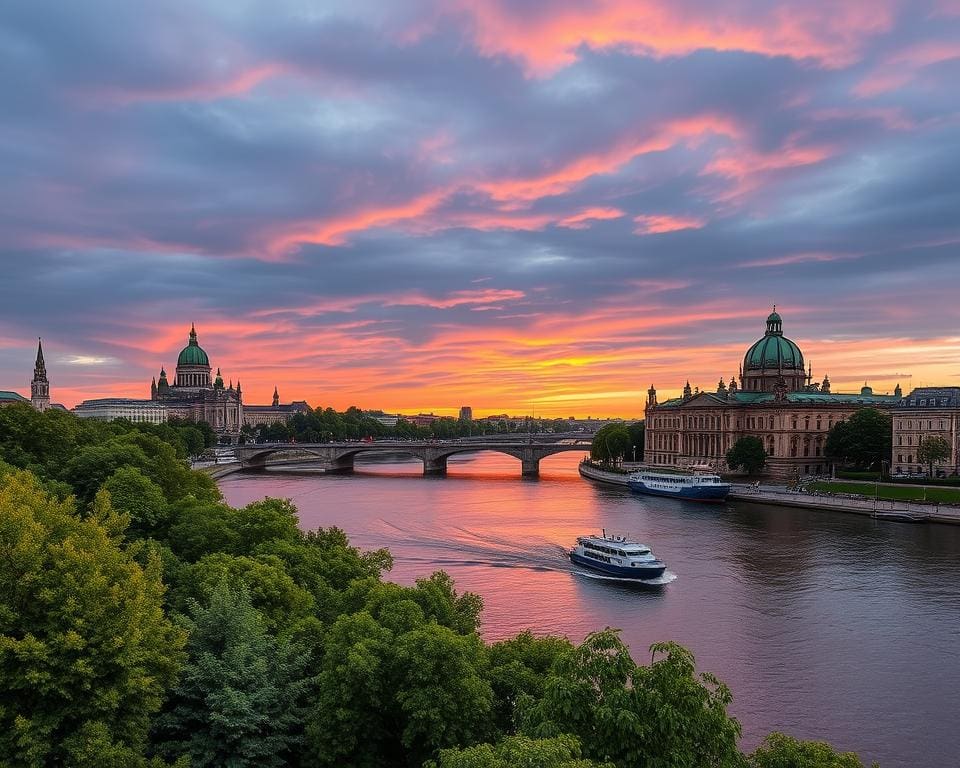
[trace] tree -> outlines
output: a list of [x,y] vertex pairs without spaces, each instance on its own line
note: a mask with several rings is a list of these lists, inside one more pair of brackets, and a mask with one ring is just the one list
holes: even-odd
[[166,689],[173,683],[181,661],[185,635],[163,615],[163,588],[158,558],[150,556],[145,569],[135,561],[134,550],[123,547],[124,518],[112,510],[107,493],[98,494],[88,519],[78,517],[73,501],[58,501],[43,492],[35,477],[26,472],[8,473],[0,487],[0,681],[0,764],[11,767],[56,765],[136,765],[146,740],[150,716],[160,708]]
[[773,733],[750,756],[748,760],[749,768],[863,768],[863,764],[855,753],[840,753],[824,742],[810,742],[800,741],[782,733]]
[[645,427],[644,421],[640,421],[628,426],[627,429],[631,439],[631,451],[635,451],[636,461],[643,461],[644,453]]
[[890,457],[892,446],[892,421],[890,416],[874,408],[860,408],[848,420],[837,423],[829,432],[824,451],[826,456],[836,461],[864,470],[873,468],[879,469],[882,461]]
[[632,443],[630,435],[625,427],[618,425],[605,436],[607,452],[614,461],[622,461],[629,454]]
[[589,635],[580,646],[558,659],[546,680],[542,699],[521,707],[522,731],[529,736],[550,739],[566,732],[580,738],[586,758],[613,762],[619,768],[653,765],[663,768],[685,768],[689,766],[712,766],[716,768],[740,768],[744,761],[737,747],[741,725],[725,711],[732,699],[729,689],[710,674],[697,675],[691,652],[673,643],[651,645],[652,663],[645,667],[636,665],[615,629]]
[[184,624],[189,631],[188,662],[163,714],[158,718],[154,736],[159,752],[169,757],[189,756],[193,768],[263,766],[279,768],[290,764],[301,749],[308,696],[314,686],[308,670],[310,653],[295,643],[277,640],[268,633],[263,619],[253,607],[245,586],[233,588],[224,579],[214,590],[206,607],[194,602]]
[[923,438],[917,450],[917,458],[918,462],[929,465],[929,473],[930,477],[934,477],[934,464],[949,459],[951,451],[950,442],[943,437],[938,435],[930,435]]
[[761,471],[765,465],[767,456],[762,441],[758,438],[750,436],[739,438],[726,454],[726,462],[732,471],[742,467],[747,474],[752,475]]
[[610,763],[599,764],[581,757],[582,750],[578,739],[566,734],[550,739],[531,739],[522,735],[508,737],[495,745],[482,744],[462,749],[441,749],[439,761],[425,763],[425,768],[515,768],[519,765],[528,768],[614,768]]
[[489,677],[494,693],[495,725],[503,733],[512,733],[516,726],[517,705],[525,697],[537,699],[542,697],[547,674],[560,656],[571,651],[573,647],[566,638],[554,637],[535,637],[529,630],[512,638],[495,643],[488,648],[490,670]]
[[169,518],[169,506],[160,487],[135,467],[122,467],[107,479],[102,488],[109,492],[112,505],[116,510],[129,516],[130,522],[128,533],[134,536],[159,538],[165,533]]

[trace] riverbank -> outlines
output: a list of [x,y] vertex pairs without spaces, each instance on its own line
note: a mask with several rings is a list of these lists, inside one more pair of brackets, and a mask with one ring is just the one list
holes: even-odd
[[[919,523],[930,522],[960,525],[960,507],[941,505],[892,501],[795,491],[782,486],[762,486],[735,484],[727,499],[734,501],[816,510],[840,512],[868,516],[885,521]],[[606,470],[582,462],[579,466],[579,472],[582,477],[597,482],[626,487],[628,474]]]

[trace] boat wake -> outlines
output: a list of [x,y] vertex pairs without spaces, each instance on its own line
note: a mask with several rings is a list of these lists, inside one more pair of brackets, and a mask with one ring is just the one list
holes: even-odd
[[571,572],[582,577],[596,580],[614,582],[622,584],[635,584],[651,586],[659,586],[671,583],[677,579],[677,575],[669,571],[665,571],[661,576],[651,579],[641,579],[612,576],[593,572],[571,569]]
[[567,546],[540,537],[524,536],[520,545],[516,537],[501,537],[479,533],[456,526],[445,529],[445,535],[402,528],[389,521],[381,520],[381,525],[390,531],[391,540],[390,549],[398,558],[407,562],[427,564],[438,567],[461,566],[465,567],[520,568],[528,570],[564,572],[598,580],[655,586],[671,583],[677,576],[669,571],[654,579],[641,579],[624,578],[585,571],[569,561]]

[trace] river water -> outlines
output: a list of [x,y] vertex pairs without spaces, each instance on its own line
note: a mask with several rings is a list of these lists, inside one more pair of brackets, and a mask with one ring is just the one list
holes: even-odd
[[[229,476],[220,483],[227,502],[239,506],[270,495],[295,501],[304,529],[336,525],[346,530],[354,544],[364,548],[389,547],[396,561],[390,579],[407,584],[440,568],[452,574],[459,588],[484,597],[483,634],[491,642],[528,629],[567,636],[576,643],[592,630],[617,627],[638,661],[645,661],[650,643],[674,639],[694,651],[700,670],[713,672],[734,691],[732,711],[743,723],[743,748],[752,749],[770,730],[782,730],[804,739],[823,739],[887,768],[960,767],[960,527],[877,522],[862,516],[732,503],[717,507],[632,495],[625,489],[594,484],[578,477],[576,454],[562,454],[543,460],[539,480],[521,480],[519,462],[505,455],[482,453],[451,458],[447,478],[423,478],[419,461],[358,462],[354,475],[267,473]],[[655,588],[628,586],[579,574],[564,555],[577,536],[602,530],[643,540],[667,565],[671,583]]]

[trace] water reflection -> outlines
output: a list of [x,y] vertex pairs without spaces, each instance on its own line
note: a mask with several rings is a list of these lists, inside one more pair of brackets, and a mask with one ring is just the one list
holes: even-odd
[[[488,639],[499,639],[526,629],[564,634],[577,641],[590,631],[608,626],[619,627],[638,659],[652,642],[673,638],[694,650],[701,668],[717,673],[735,692],[734,712],[743,722],[747,748],[772,729],[786,729],[803,738],[822,738],[890,766],[952,765],[960,748],[953,722],[960,700],[960,528],[880,523],[867,517],[733,504],[721,508],[632,496],[623,489],[586,483],[576,473],[577,454],[562,454],[543,461],[540,481],[521,481],[519,460],[496,454],[452,457],[447,478],[422,478],[420,462],[358,460],[354,477],[268,473],[230,478],[221,486],[230,503],[243,504],[266,495],[290,497],[299,507],[304,528],[339,524],[360,547],[389,546],[397,562],[390,578],[406,584],[441,567],[455,576],[459,588],[478,592],[485,600],[483,632]],[[644,590],[579,576],[565,556],[577,536],[603,529],[647,542],[678,579],[662,588]]]

